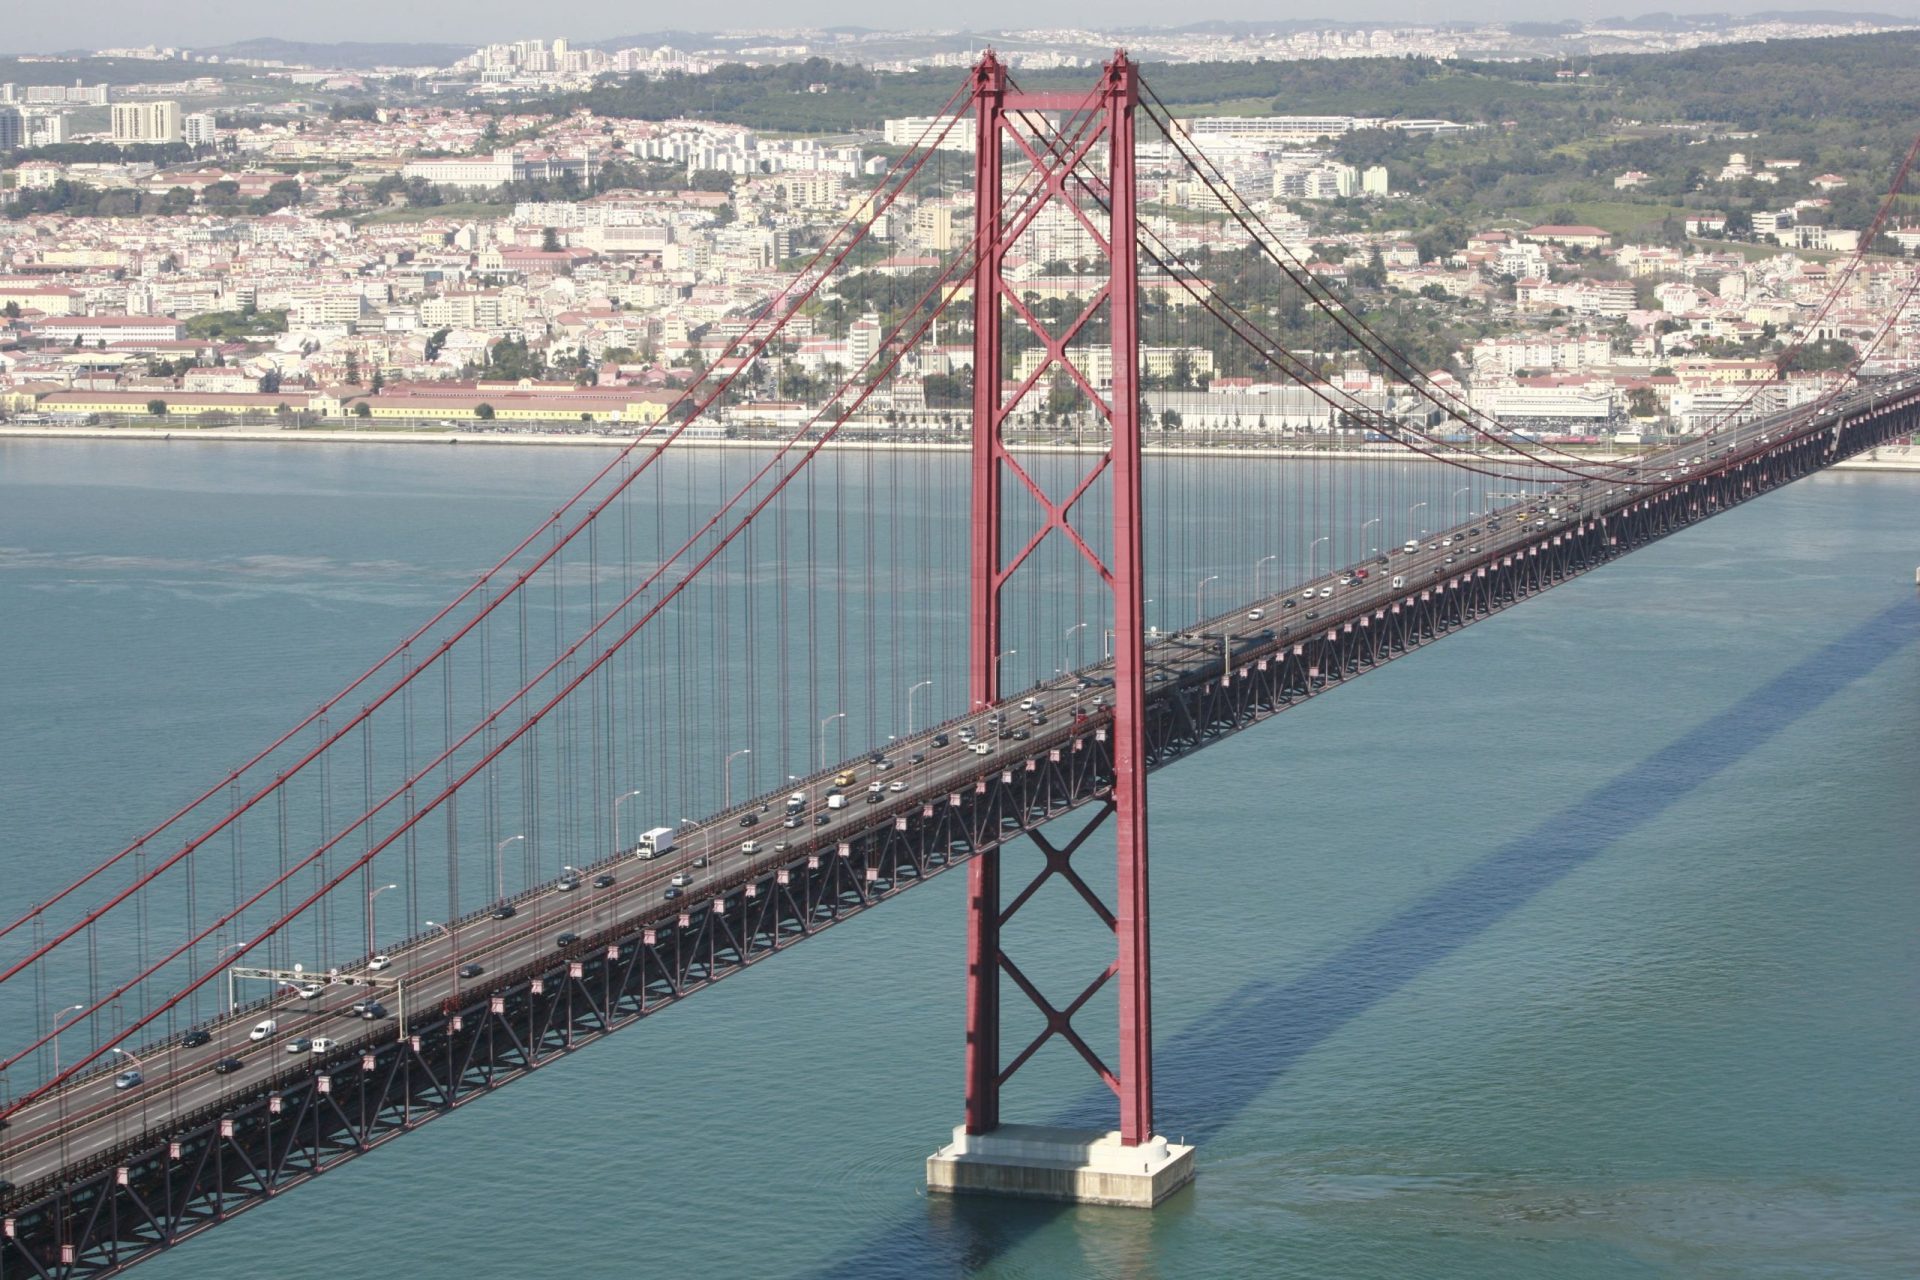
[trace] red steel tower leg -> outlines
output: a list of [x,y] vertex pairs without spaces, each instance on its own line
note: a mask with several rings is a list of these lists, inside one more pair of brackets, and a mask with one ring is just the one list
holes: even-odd
[[[976,240],[978,255],[974,272],[973,409],[969,664],[970,710],[977,711],[997,701],[1001,622],[999,593],[1001,560],[1001,310],[996,282],[1000,271],[1003,179],[1000,160],[1006,81],[1005,69],[990,52],[974,71],[974,99],[976,106]],[[965,1122],[968,1133],[987,1133],[999,1126],[1000,858],[997,849],[974,857],[968,872],[968,976]]]
[[1113,724],[1114,791],[1118,869],[1115,933],[1118,946],[1121,1135],[1124,1145],[1138,1145],[1152,1134],[1152,1073],[1146,774],[1144,740],[1144,575],[1138,339],[1139,318],[1134,137],[1134,108],[1138,93],[1136,68],[1122,55],[1104,70],[1109,150],[1112,381],[1111,426],[1115,695]]
[[[1139,91],[1136,68],[1122,53],[1106,66],[1094,95],[1010,93],[1005,68],[990,52],[975,69],[977,262],[974,272],[974,415],[969,652],[971,705],[977,711],[1000,700],[1001,589],[1033,545],[1007,561],[1002,543],[1003,487],[1013,476],[1048,511],[1048,531],[1065,530],[1080,494],[1104,469],[1112,486],[1111,566],[1071,532],[1077,550],[1113,585],[1115,698],[1110,728],[1114,773],[1111,811],[1117,835],[1118,898],[1113,911],[1101,906],[1065,861],[1092,827],[1063,853],[1038,840],[1050,858],[1045,876],[1066,875],[1114,930],[1118,952],[1113,965],[1064,1011],[1050,1005],[1003,952],[1000,934],[1005,918],[1031,895],[1031,888],[1003,912],[999,853],[979,853],[969,870],[966,1132],[986,1136],[999,1127],[1001,1084],[1052,1034],[1064,1036],[1120,1098],[1120,1142],[1129,1148],[1149,1141],[1153,1131],[1146,789],[1144,747],[1144,572],[1138,344],[1139,308],[1133,114]],[[1007,286],[1001,268],[1010,244],[1033,221],[1035,201],[1067,204],[1108,253],[1108,285],[1064,332],[1050,334]],[[1007,450],[1002,429],[1011,411],[1050,368],[1070,374],[1111,425],[1110,450],[1072,497],[1057,501],[1042,492]],[[1070,1026],[1071,1014],[1110,978],[1118,982],[1119,1070],[1113,1072]],[[1003,1068],[1000,1038],[1002,970],[1047,1014],[1047,1032]],[[1047,361],[1011,396],[1004,391],[1003,314],[1011,307],[1047,348]],[[1106,401],[1068,347],[1104,303],[1109,313],[1113,375]],[[1039,180],[1016,211],[1006,206],[1003,171],[1009,162]],[[1042,112],[1062,113],[1079,127],[1059,138],[1034,123]],[[1093,215],[1107,204],[1104,234]],[[1089,163],[1103,148],[1108,164]]]

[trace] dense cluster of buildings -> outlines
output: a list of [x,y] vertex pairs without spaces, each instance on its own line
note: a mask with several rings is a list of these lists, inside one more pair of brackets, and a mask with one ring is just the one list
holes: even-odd
[[[221,158],[187,165],[20,163],[12,177],[23,192],[69,183],[172,199],[168,216],[102,219],[45,213],[0,223],[0,411],[46,417],[287,413],[322,418],[591,423],[618,429],[657,420],[703,368],[739,374],[707,429],[794,425],[824,410],[839,379],[888,351],[881,314],[971,240],[974,216],[966,166],[903,197],[876,219],[858,271],[790,324],[780,349],[743,362],[731,344],[788,285],[796,261],[866,203],[892,152],[925,132],[924,121],[891,121],[884,137],[772,137],[714,122],[488,116],[456,108],[394,107],[361,117],[253,124],[209,136]],[[1529,429],[1587,434],[1658,425],[1698,430],[1736,406],[1780,407],[1819,393],[1820,374],[1778,375],[1780,341],[1866,343],[1913,278],[1911,260],[1878,258],[1846,277],[1846,294],[1815,321],[1837,273],[1820,251],[1851,247],[1835,229],[1756,260],[1703,240],[1689,248],[1629,243],[1589,225],[1489,226],[1435,256],[1390,233],[1325,233],[1307,200],[1391,197],[1386,170],[1343,165],[1319,144],[1360,128],[1458,129],[1450,123],[1324,116],[1192,119],[1183,130],[1289,254],[1338,289],[1357,277],[1411,299],[1470,308],[1484,333],[1426,374],[1473,406]],[[1277,434],[1325,431],[1337,424],[1324,391],[1391,415],[1394,391],[1365,361],[1313,352],[1324,385],[1220,375],[1211,345],[1150,343],[1142,372],[1154,421],[1207,431]],[[971,347],[960,313],[909,351],[859,413],[868,424],[961,428],[954,386],[970,377]],[[1244,231],[1166,143],[1141,148],[1142,202],[1165,249],[1197,262],[1244,245]],[[1092,299],[1100,278],[1080,265],[1101,255],[1093,230],[1056,204],[1036,216],[1004,263],[1028,306],[1076,309]],[[402,221],[365,217],[391,177],[458,197],[516,184],[566,185],[579,199],[523,201],[486,216],[408,208]],[[116,135],[184,138],[202,126],[170,100],[111,104]],[[1039,350],[1010,361],[1008,393],[1033,425],[1057,419]],[[726,176],[725,182],[591,192],[611,164]],[[568,49],[500,46],[486,65],[534,69],[577,65]],[[1897,367],[1920,357],[1920,335],[1903,326],[1886,336],[1876,360]],[[1148,269],[1146,296],[1174,310],[1195,305],[1186,285]],[[274,166],[316,159],[337,167],[325,178]],[[1112,374],[1086,353],[1098,390]],[[1703,213],[1696,234],[1723,234]]]

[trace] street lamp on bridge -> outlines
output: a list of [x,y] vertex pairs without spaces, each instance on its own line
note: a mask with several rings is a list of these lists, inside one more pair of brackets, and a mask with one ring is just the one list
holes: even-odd
[[909,687],[906,694],[906,736],[910,739],[913,735],[913,718],[914,696],[919,690],[931,687],[935,681],[928,679],[919,682]]
[[[496,903],[504,898],[503,851],[507,844],[526,839],[525,834],[515,834],[496,843],[494,866],[495,872],[494,896]],[[616,828],[616,849],[617,847],[617,826]]]
[[1204,609],[1204,592],[1206,587],[1210,582],[1217,581],[1221,575],[1215,574],[1202,578],[1196,587],[1196,624],[1204,620],[1206,616]]
[[[1359,537],[1359,545],[1363,548],[1367,548],[1366,537],[1366,531],[1369,526],[1382,523],[1382,517],[1373,517],[1366,521],[1360,526]],[[1377,548],[1370,548],[1362,554],[1372,554],[1377,552]]]
[[456,1005],[459,1001],[460,961],[456,936],[452,928],[447,924],[427,920],[423,922],[426,927],[441,930],[449,937],[449,958],[453,972],[452,998]]
[[1460,518],[1460,509],[1458,500],[1461,494],[1471,494],[1471,485],[1456,489],[1452,496],[1454,522],[1456,525],[1462,522]]
[[818,766],[822,771],[828,766],[826,743],[826,730],[828,725],[836,720],[845,718],[847,714],[844,710],[822,718],[820,722],[818,736],[819,762]]
[[1418,537],[1423,530],[1419,529],[1414,523],[1414,512],[1428,506],[1426,500],[1412,505],[1408,508],[1408,524],[1407,529],[1410,540]]
[[628,792],[616,799],[613,808],[613,834],[615,851],[616,855],[624,854],[625,850],[621,845],[619,838],[619,816],[620,806],[628,799],[641,794],[640,788]]
[[1254,598],[1257,600],[1262,598],[1261,586],[1262,582],[1262,569],[1265,564],[1278,558],[1277,553],[1262,558],[1255,563],[1254,570]]
[[86,1004],[75,1004],[64,1009],[54,1017],[51,1038],[53,1061],[53,1078],[57,1080],[60,1074],[59,1036],[63,1028],[62,1020],[67,1014],[86,1009]]
[[1075,632],[1086,628],[1089,624],[1083,621],[1066,628],[1063,633],[1059,668],[1063,671],[1073,669],[1075,664],[1069,658],[1070,641]]
[[723,809],[731,809],[731,767],[735,759],[752,754],[752,748],[744,748],[733,752],[726,757],[723,766]]
[[366,916],[366,954],[369,958],[376,954],[375,899],[382,893],[399,888],[397,884],[392,883],[370,890],[367,895]]

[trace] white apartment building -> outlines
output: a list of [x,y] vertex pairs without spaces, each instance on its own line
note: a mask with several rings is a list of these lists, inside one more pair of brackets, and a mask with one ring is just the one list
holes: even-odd
[[178,142],[182,140],[182,119],[178,101],[165,100],[148,103],[119,103],[111,107],[111,137],[115,144]]
[[186,114],[182,120],[182,128],[183,140],[190,146],[212,146],[216,139],[216,119],[212,113],[201,112]]
[[1610,362],[1610,342],[1603,336],[1579,334],[1538,334],[1504,338],[1483,338],[1470,349],[1475,378],[1498,376],[1510,377],[1523,370],[1542,371],[1578,371]]

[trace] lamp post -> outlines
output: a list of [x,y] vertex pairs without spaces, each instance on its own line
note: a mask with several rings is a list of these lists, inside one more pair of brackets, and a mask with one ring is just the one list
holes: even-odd
[[1221,575],[1215,574],[1201,578],[1196,589],[1196,625],[1206,617],[1204,609],[1204,592],[1206,587],[1210,582],[1218,580]]
[[818,736],[819,754],[819,769],[824,770],[828,763],[826,745],[826,729],[829,724],[838,719],[845,719],[847,712],[841,711],[825,717],[820,721]]
[[1061,659],[1059,666],[1062,671],[1071,670],[1075,665],[1070,661],[1068,656],[1069,642],[1076,631],[1086,628],[1089,624],[1083,621],[1066,628],[1063,634],[1062,643]]
[[1015,649],[1010,649],[996,655],[994,660],[995,680],[996,686],[1002,684],[1001,665],[1006,659],[1017,655],[1019,651]]
[[641,789],[635,789],[621,796],[614,802],[613,811],[613,833],[616,856],[625,852],[619,838],[619,814],[620,806],[628,799],[641,794]]
[[1407,529],[1410,540],[1416,539],[1420,531],[1414,523],[1414,512],[1428,506],[1427,502],[1423,501],[1412,505],[1408,508],[1408,524]]
[[526,839],[524,834],[515,834],[496,843],[494,866],[495,874],[494,892],[496,903],[504,898],[503,851],[507,844]]
[[[140,1057],[116,1046],[109,1046],[110,1051],[127,1059],[132,1063],[134,1068],[140,1071],[144,1084],[144,1062]],[[141,1093],[141,1122],[143,1129],[146,1124],[147,1111],[146,1094],[144,1088]]]
[[380,894],[398,888],[397,884],[388,884],[371,890],[367,895],[366,920],[366,954],[370,959],[376,952],[375,900]]
[[1461,523],[1459,512],[1460,508],[1458,501],[1461,494],[1471,494],[1471,485],[1456,489],[1452,496],[1452,508],[1455,525]]
[[[1309,580],[1316,576],[1314,572],[1314,555],[1315,549],[1321,543],[1330,541],[1330,535],[1315,539],[1310,545],[1307,569]],[[1330,564],[1331,562],[1331,549],[1330,551]]]
[[742,748],[726,756],[723,766],[723,809],[731,809],[731,768],[733,761],[742,756],[752,755],[751,748]]
[[1262,598],[1261,586],[1262,582],[1262,569],[1265,564],[1278,558],[1277,553],[1262,558],[1256,562],[1254,570],[1254,596],[1256,600]]
[[451,927],[447,924],[426,920],[425,927],[439,929],[449,937],[449,958],[452,963],[453,976],[452,997],[457,1005],[459,998],[460,967],[457,940]]
[[908,688],[906,695],[906,737],[911,739],[913,735],[913,723],[914,696],[919,690],[933,686],[933,680],[928,679],[916,683]]
[[53,1078],[57,1080],[60,1074],[59,1036],[62,1029],[62,1020],[67,1014],[86,1009],[86,1004],[75,1004],[64,1009],[54,1017],[51,1039],[53,1055]]
[[1363,548],[1367,548],[1366,537],[1366,529],[1371,525],[1379,524],[1383,521],[1381,517],[1374,517],[1364,522],[1360,527],[1359,545]]

